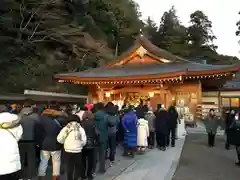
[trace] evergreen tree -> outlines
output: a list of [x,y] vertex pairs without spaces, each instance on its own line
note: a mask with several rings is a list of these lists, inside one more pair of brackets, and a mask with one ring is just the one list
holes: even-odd
[[144,36],[145,36],[152,42],[153,42],[156,35],[156,33],[158,29],[158,28],[155,22],[149,17],[148,17],[145,23],[143,31],[144,32]]
[[[239,36],[240,34],[240,19],[236,24],[237,28],[236,35]],[[240,16],[240,11],[239,14]]]
[[184,57],[188,55],[188,49],[186,29],[181,23],[178,18],[176,14],[176,10],[173,6],[169,11],[165,12],[164,13],[161,19],[160,25],[158,30],[154,39],[154,44],[172,53],[177,55],[184,56]]
[[212,23],[205,14],[201,11],[198,10],[196,11],[190,15],[190,21],[191,25],[188,28],[188,34],[189,42],[195,50],[204,47],[202,46],[207,47],[214,51],[218,48],[213,43],[213,42],[216,38],[212,31]]

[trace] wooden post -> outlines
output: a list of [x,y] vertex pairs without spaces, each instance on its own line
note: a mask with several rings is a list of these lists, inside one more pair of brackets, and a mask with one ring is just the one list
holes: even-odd
[[198,83],[198,104],[201,104],[202,102],[202,84],[200,80]]
[[91,90],[90,92],[89,90],[88,95],[87,103],[92,103],[93,102],[93,98]]

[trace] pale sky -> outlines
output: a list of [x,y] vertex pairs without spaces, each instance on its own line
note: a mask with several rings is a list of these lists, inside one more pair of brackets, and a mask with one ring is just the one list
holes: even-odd
[[134,0],[140,5],[140,9],[142,13],[143,19],[146,19],[149,15],[159,26],[160,19],[163,13],[171,8],[172,5],[174,5],[177,11],[177,14],[180,20],[184,25],[188,25],[190,17],[189,18],[190,14],[196,10],[200,10],[204,12],[209,18],[212,22],[213,28],[213,32],[218,39],[214,42],[218,47],[218,52],[222,54],[236,56],[240,58],[240,44],[238,44],[240,37],[235,36],[235,32],[237,28],[236,25],[237,20],[240,20],[240,15],[237,14],[240,10],[240,0],[163,0]]

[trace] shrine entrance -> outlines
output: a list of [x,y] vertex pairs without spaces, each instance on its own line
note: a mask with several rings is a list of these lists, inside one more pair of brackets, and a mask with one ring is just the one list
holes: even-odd
[[164,105],[165,109],[167,106],[167,94],[163,92],[161,93],[154,93],[154,96],[150,98],[150,104],[153,109],[154,112],[157,108],[157,105],[160,104]]

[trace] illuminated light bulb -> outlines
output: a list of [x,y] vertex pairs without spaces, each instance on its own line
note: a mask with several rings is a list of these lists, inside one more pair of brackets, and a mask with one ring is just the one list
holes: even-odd
[[111,93],[110,92],[106,92],[105,95],[107,98],[111,96]]
[[154,96],[154,92],[149,92],[149,97],[153,97]]

